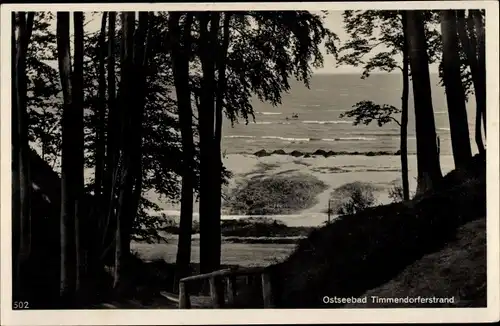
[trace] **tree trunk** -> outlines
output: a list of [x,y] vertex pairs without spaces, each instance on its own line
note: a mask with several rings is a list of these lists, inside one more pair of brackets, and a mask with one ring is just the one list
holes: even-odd
[[480,84],[478,95],[481,100],[481,110],[483,121],[484,132],[486,138],[486,86],[485,51],[485,28],[483,18],[480,10],[471,10],[472,19],[474,20],[474,24],[476,33],[477,45],[478,71],[479,86]]
[[[406,201],[410,199],[409,182],[407,143],[408,114],[409,86],[409,69],[408,46],[407,36],[404,32],[403,51],[403,79],[402,102],[401,125],[400,150],[401,152],[402,177],[403,193],[403,200]],[[406,30],[407,26],[407,22],[406,13],[403,11],[402,16],[403,30]]]
[[[217,223],[218,228],[214,230],[214,256],[218,256],[218,263],[220,266],[221,246],[221,210],[222,188],[222,169],[223,167],[221,146],[222,134],[223,112],[224,99],[226,92],[226,65],[227,53],[229,45],[229,26],[231,17],[231,13],[225,12],[224,15],[222,39],[222,45],[217,47],[216,51],[217,57],[216,65],[218,71],[217,76],[218,74],[216,101],[216,112],[215,121],[214,158],[217,160],[215,165],[214,178],[214,203],[213,212],[215,220],[213,224]],[[213,40],[214,44],[219,44],[217,33],[213,33]]]
[[130,131],[133,136],[132,142],[130,143],[131,149],[131,170],[134,188],[125,220],[124,231],[122,240],[124,241],[123,246],[127,255],[130,253],[130,245],[133,222],[137,214],[142,193],[142,127],[145,103],[146,89],[146,65],[148,56],[146,52],[148,48],[147,41],[149,18],[149,12],[139,12],[138,16],[138,27],[135,34],[134,47],[133,52],[134,56],[133,61],[133,71],[130,82],[136,91],[134,95],[136,101],[131,101],[134,105],[131,111]]
[[73,95],[73,108],[74,122],[72,125],[74,135],[73,156],[74,163],[71,173],[75,173],[75,179],[72,185],[75,198],[75,210],[74,214],[75,226],[75,265],[75,289],[78,293],[80,289],[80,279],[82,271],[81,225],[84,221],[80,221],[81,202],[84,194],[84,131],[83,118],[84,120],[83,103],[84,99],[83,80],[84,41],[84,32],[83,28],[84,20],[83,12],[74,12],[74,42],[75,46],[74,69],[72,77]]
[[102,231],[102,251],[111,246],[114,238],[114,230],[116,221],[115,204],[115,187],[118,177],[118,161],[119,157],[118,146],[118,135],[119,123],[118,108],[116,104],[116,100],[115,47],[116,12],[109,12],[108,39],[108,56],[107,67],[108,74],[107,79],[108,83],[108,116],[106,130],[107,135],[106,146],[106,161],[103,191],[102,211],[106,214],[101,220],[100,228]]
[[135,12],[124,12],[122,16],[123,35],[122,44],[123,51],[120,90],[120,104],[122,108],[121,117],[121,133],[122,169],[118,205],[117,221],[118,225],[117,234],[115,264],[115,279],[114,286],[120,290],[126,290],[122,274],[126,271],[124,267],[130,253],[130,244],[133,221],[137,213],[137,205],[133,195],[141,192],[142,182],[141,175],[142,171],[141,166],[142,122],[145,100],[145,80],[146,76],[144,71],[145,51],[146,47],[145,43],[148,21],[148,12],[139,12],[139,26],[134,36],[135,22]]
[[406,12],[407,18],[407,28],[405,32],[407,35],[409,47],[409,58],[413,83],[413,89],[415,113],[415,118],[417,142],[417,159],[418,177],[417,194],[422,193],[438,184],[442,177],[437,146],[437,140],[432,102],[427,50],[421,11],[412,10]]
[[131,96],[132,89],[133,67],[133,56],[135,20],[135,12],[122,12],[122,49],[123,53],[121,65],[121,74],[119,102],[121,107],[120,114],[120,136],[121,162],[122,166],[119,184],[119,189],[117,215],[117,222],[115,242],[115,258],[114,281],[114,288],[121,290],[123,285],[123,269],[127,253],[126,248],[126,220],[128,213],[127,209],[131,199],[134,181],[132,167],[132,145],[133,137],[130,128],[132,113],[135,98]]
[[[18,33],[17,42],[15,42],[15,35],[12,36],[13,71],[12,90],[13,97],[12,114],[13,127],[12,131],[13,187],[13,216],[14,264],[16,279],[14,290],[19,290],[18,285],[22,285],[22,280],[21,275],[30,256],[31,250],[31,181],[29,163],[28,125],[27,106],[27,94],[26,61],[28,47],[32,32],[34,17],[34,13],[30,11],[27,15],[23,12],[17,13]],[[12,29],[15,34],[15,14]]]
[[[215,152],[216,148],[214,139],[215,135],[214,125],[215,121],[215,61],[213,57],[213,52],[215,48],[211,41],[213,38],[211,34],[218,29],[213,22],[218,26],[218,19],[219,13],[211,12],[204,12],[199,14],[200,20],[200,37],[199,54],[203,73],[200,102],[201,108],[199,115],[200,153],[200,202],[199,206],[200,218],[200,273],[207,273],[218,269],[220,265],[220,248],[217,244],[221,241],[216,239],[220,236],[220,212],[214,215],[215,190],[214,186],[216,166],[218,160]],[[207,26],[210,21],[210,32]]]
[[61,250],[60,293],[61,297],[71,299],[74,293],[76,272],[75,243],[75,197],[73,182],[76,182],[76,171],[72,170],[75,166],[75,156],[76,137],[74,128],[75,118],[71,85],[70,32],[69,34],[70,16],[68,12],[57,12],[57,43],[59,70],[64,100],[64,104],[62,120],[62,156],[61,179],[61,191],[60,232]]
[[457,34],[456,13],[454,10],[442,10],[440,13],[440,18],[443,47],[443,77],[446,94],[451,137],[454,161],[456,168],[462,167],[467,164],[472,156],[469,133],[464,89],[462,84],[459,51]]
[[[458,33],[462,47],[466,55],[467,61],[470,68],[475,92],[476,108],[475,131],[475,141],[480,153],[484,152],[484,144],[482,136],[481,116],[482,104],[480,93],[480,82],[478,72],[478,64],[476,55],[475,46],[473,48],[472,43],[476,44],[474,35],[468,35],[467,30],[467,23],[465,17],[465,10],[457,10],[457,25]],[[470,32],[474,33],[474,27]],[[475,41],[471,41],[473,37]]]
[[106,88],[105,63],[107,51],[105,41],[106,43],[106,34],[107,12],[103,12],[102,17],[100,34],[99,39],[99,102],[97,105],[97,109],[95,122],[96,128],[95,157],[95,170],[94,193],[96,199],[99,205],[100,205],[103,199],[103,180],[105,165],[105,155],[106,147],[105,130],[106,108]]
[[169,19],[169,39],[171,50],[173,75],[178,105],[178,112],[181,131],[183,157],[181,195],[181,205],[179,239],[176,260],[176,279],[173,284],[176,290],[178,281],[182,278],[188,275],[191,258],[191,243],[193,208],[194,183],[195,183],[193,170],[194,166],[194,156],[195,150],[193,137],[191,95],[189,81],[189,63],[191,55],[191,32],[193,16],[190,12],[186,14],[183,33],[181,38],[181,32],[179,24],[180,16],[180,12],[171,12]]

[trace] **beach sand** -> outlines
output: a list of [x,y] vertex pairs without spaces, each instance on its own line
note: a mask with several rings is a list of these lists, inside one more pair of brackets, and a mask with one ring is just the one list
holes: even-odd
[[[328,205],[329,196],[331,192],[342,185],[359,181],[372,184],[376,187],[375,195],[378,204],[386,204],[391,202],[387,192],[401,179],[400,157],[395,155],[370,156],[360,155],[333,156],[326,158],[322,156],[305,157],[295,157],[288,155],[274,155],[263,157],[259,157],[249,154],[227,154],[224,159],[225,166],[233,173],[233,177],[230,181],[228,190],[234,187],[236,183],[257,173],[264,175],[301,173],[313,175],[326,184],[328,188],[317,196],[317,202],[314,206],[292,215],[274,215],[270,217],[280,220],[290,226],[320,226],[327,218],[325,211]],[[148,192],[148,197],[159,205],[165,214],[171,217],[178,218],[179,212],[179,204],[167,203],[152,192]],[[410,191],[414,192],[416,188],[417,165],[416,156],[409,156],[409,175]],[[441,167],[443,175],[454,169],[453,156],[444,154],[441,158]],[[223,211],[222,219],[241,218],[245,216],[226,215]],[[195,212],[199,211],[198,206],[195,202]],[[198,214],[194,213],[194,220],[198,219]]]

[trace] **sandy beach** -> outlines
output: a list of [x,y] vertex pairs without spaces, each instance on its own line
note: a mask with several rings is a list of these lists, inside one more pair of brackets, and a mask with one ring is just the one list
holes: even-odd
[[[330,156],[326,158],[322,156],[304,157],[295,157],[288,155],[273,155],[265,157],[259,157],[249,154],[227,154],[224,159],[225,166],[233,173],[233,177],[230,181],[227,191],[231,191],[239,181],[244,180],[258,173],[267,176],[279,174],[288,174],[301,173],[315,176],[326,184],[327,188],[317,196],[317,201],[315,205],[300,212],[288,215],[273,215],[268,217],[280,220],[289,226],[320,226],[327,218],[324,212],[328,205],[329,194],[337,188],[343,185],[359,181],[369,183],[376,187],[375,196],[378,204],[385,204],[391,202],[387,192],[401,179],[400,157],[395,155],[370,156],[360,155]],[[178,204],[168,203],[158,198],[154,193],[150,192],[147,196],[157,203],[169,217],[178,218],[179,208]],[[410,191],[416,191],[416,156],[409,156]],[[454,168],[453,156],[449,155],[441,155],[441,168],[444,175]],[[248,216],[223,214],[223,219],[243,218]],[[194,220],[198,219],[198,214],[194,213]],[[195,212],[199,209],[195,203]]]

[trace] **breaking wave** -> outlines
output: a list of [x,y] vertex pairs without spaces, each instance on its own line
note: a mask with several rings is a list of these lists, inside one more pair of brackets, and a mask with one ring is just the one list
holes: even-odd
[[322,121],[309,121],[307,120],[302,122],[305,124],[352,124],[352,121],[340,120]]

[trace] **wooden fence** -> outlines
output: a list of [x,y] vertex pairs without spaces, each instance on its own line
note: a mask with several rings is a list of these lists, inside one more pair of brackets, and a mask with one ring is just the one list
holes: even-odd
[[264,308],[273,308],[273,303],[270,276],[265,268],[259,267],[255,268],[248,268],[226,269],[217,271],[210,273],[191,276],[184,278],[179,281],[179,288],[178,305],[179,309],[191,309],[191,295],[189,291],[188,283],[198,281],[204,282],[208,280],[210,292],[210,304],[212,308],[222,308],[227,305],[230,306],[234,303],[237,293],[237,278],[244,278],[248,285],[250,277],[260,276],[262,287],[262,293]]

